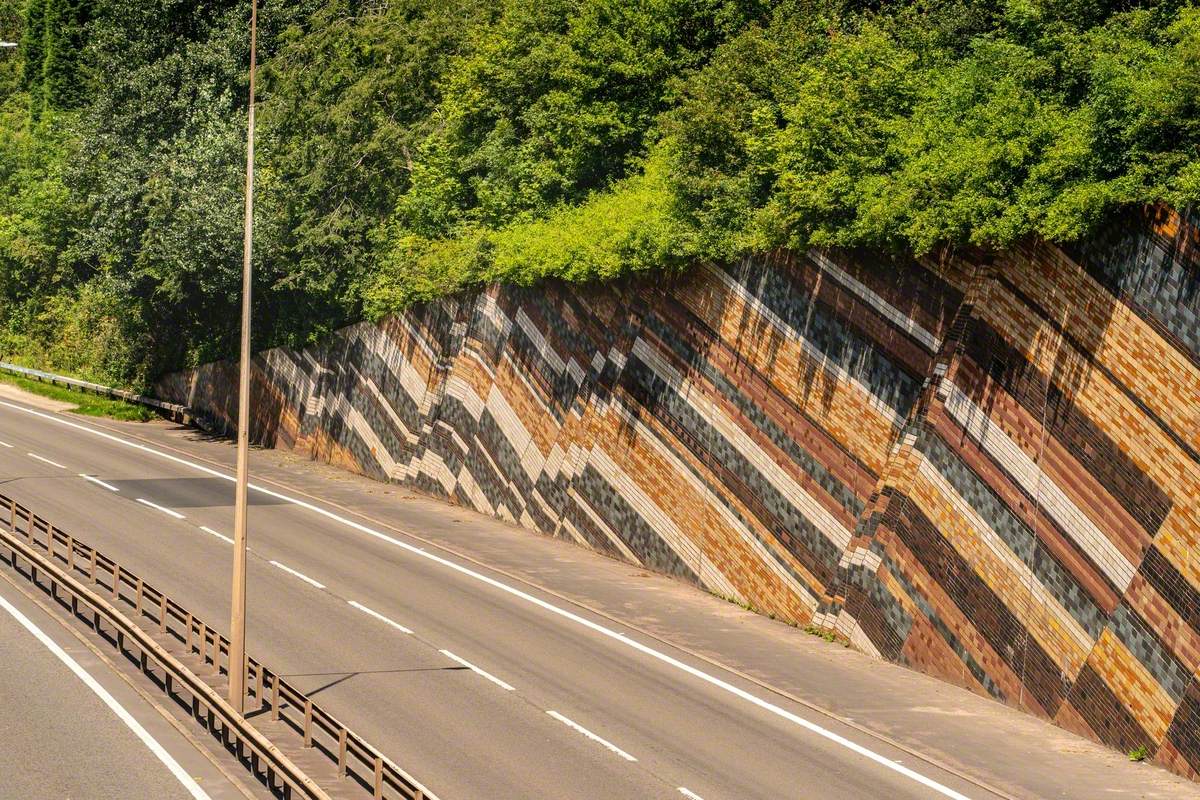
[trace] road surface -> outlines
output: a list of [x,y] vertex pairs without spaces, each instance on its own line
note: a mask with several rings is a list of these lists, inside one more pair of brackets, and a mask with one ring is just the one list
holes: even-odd
[[153,798],[164,800],[232,800],[245,797],[169,721],[123,680],[120,674],[16,586],[0,577],[0,729],[0,798],[94,800],[117,798]]
[[[360,525],[318,502],[252,489],[248,649],[316,698],[446,800],[481,798],[762,798],[861,798],[990,797],[986,791],[870,736],[566,602],[448,557],[414,539]],[[148,580],[212,624],[227,629],[233,489],[227,472],[102,430],[83,419],[0,399],[0,477],[4,491]]]

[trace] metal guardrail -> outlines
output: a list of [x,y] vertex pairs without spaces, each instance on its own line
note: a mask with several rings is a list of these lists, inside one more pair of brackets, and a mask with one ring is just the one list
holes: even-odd
[[[192,697],[192,713],[215,731],[214,722],[220,722],[222,736],[231,735],[239,754],[250,753],[252,769],[265,769],[269,786],[277,778],[290,794],[314,800],[328,800],[328,795],[227,703],[225,699],[118,609],[121,603],[134,609],[137,618],[157,623],[160,635],[170,636],[223,674],[229,674],[229,640],[153,586],[102,553],[62,531],[11,498],[0,493],[0,509],[7,509],[7,529],[0,523],[0,543],[12,554],[9,560],[15,568],[18,556],[31,565],[31,578],[36,581],[38,570],[50,578],[50,594],[61,603],[60,589],[66,592],[73,613],[78,617],[82,605],[91,611],[93,627],[101,634],[101,619],[115,631],[116,645],[123,653],[127,642],[135,644],[143,673],[148,671],[151,660],[163,672],[168,696],[176,683]],[[339,776],[353,779],[380,800],[439,800],[436,796],[397,765],[261,662],[248,656],[246,686],[260,713],[269,712],[273,721],[282,721],[303,738],[303,746],[315,748],[337,764]],[[90,587],[79,580],[75,575],[85,575]],[[108,600],[92,587],[103,589]]]
[[152,408],[176,422],[183,424],[194,424],[199,422],[196,414],[187,406],[167,402],[124,390],[28,368],[6,362],[0,361],[0,370],[38,381],[104,396]]

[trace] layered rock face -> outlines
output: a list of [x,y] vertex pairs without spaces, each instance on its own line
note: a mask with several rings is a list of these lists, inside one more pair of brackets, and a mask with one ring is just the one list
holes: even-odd
[[[899,263],[856,252],[779,253],[727,266],[701,265],[676,278],[653,277],[595,287],[550,283],[531,289],[502,287],[413,309],[382,323],[351,325],[317,348],[262,352],[254,375],[254,437],[383,480],[397,482],[680,579],[791,621],[834,628],[860,648],[1016,706],[1125,751],[1144,745],[1158,762],[1194,778],[1200,768],[1200,321],[1200,214],[1150,208],[1097,240],[1069,250],[1033,241],[997,257]],[[236,411],[236,367],[213,364],[164,378],[158,393],[229,425]]]

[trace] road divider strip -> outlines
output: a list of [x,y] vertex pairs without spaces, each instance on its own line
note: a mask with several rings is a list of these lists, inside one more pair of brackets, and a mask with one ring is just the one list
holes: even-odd
[[507,691],[515,691],[515,688],[511,685],[445,649],[441,649],[439,652],[484,678],[499,686]]
[[185,519],[184,515],[178,512],[142,498],[137,498],[136,502],[142,504],[180,520]]
[[118,488],[90,475],[80,473],[79,476],[85,480],[100,486],[112,492],[119,492]]
[[27,452],[27,455],[35,459],[60,469],[66,469],[65,466],[49,459],[32,452]]
[[615,753],[627,761],[635,763],[638,759],[615,745],[559,713],[548,709],[547,714],[588,738],[600,744],[607,749]]
[[406,634],[413,634],[412,630],[365,606],[352,599],[346,602],[349,605]]
[[270,560],[269,563],[283,571],[288,573],[318,589],[325,589],[326,585],[315,580],[275,560]]
[[[261,486],[251,482],[249,488],[262,494],[301,507],[356,531],[414,554],[490,586],[619,643],[789,722],[815,735],[853,752],[874,763],[924,786],[942,796],[957,800],[971,800],[968,796],[842,735],[664,652],[642,643],[627,635],[475,570],[311,503]],[[230,482],[235,482],[234,476],[181,457],[58,416],[0,400],[0,407],[5,407],[132,448]]]

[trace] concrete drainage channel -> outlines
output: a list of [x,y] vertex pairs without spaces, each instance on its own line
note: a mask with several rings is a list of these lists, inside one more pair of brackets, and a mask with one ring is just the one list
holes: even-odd
[[211,735],[259,781],[279,797],[324,800],[337,797],[371,797],[389,800],[439,800],[429,790],[269,668],[251,657],[247,663],[248,711],[244,718],[224,699],[228,684],[228,640],[173,600],[102,553],[72,537],[8,497],[0,494],[0,519],[7,516],[7,526],[0,522],[0,558],[18,574],[50,597],[56,607],[90,628],[127,660],[172,701],[188,709],[190,717]]

